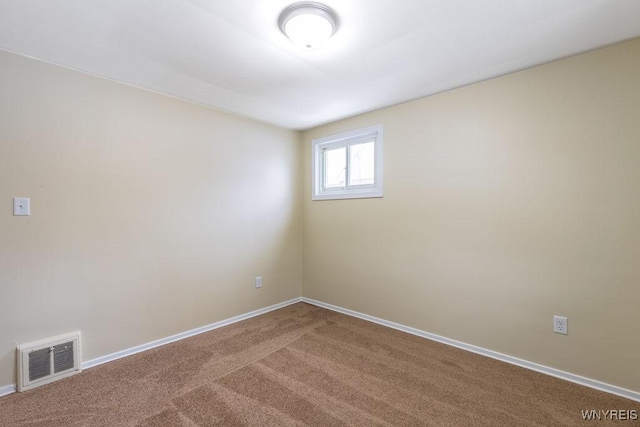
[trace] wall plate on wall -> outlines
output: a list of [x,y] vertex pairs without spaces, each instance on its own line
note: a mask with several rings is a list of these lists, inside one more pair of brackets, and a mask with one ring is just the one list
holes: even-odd
[[30,198],[24,198],[14,197],[13,202],[14,216],[30,216]]

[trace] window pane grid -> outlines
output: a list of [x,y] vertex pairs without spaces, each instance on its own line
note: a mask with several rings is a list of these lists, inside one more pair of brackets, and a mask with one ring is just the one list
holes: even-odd
[[375,147],[375,141],[369,139],[368,141],[351,143],[338,147],[324,148],[322,158],[322,188],[334,190],[356,188],[366,188],[375,185],[375,157],[374,153]]

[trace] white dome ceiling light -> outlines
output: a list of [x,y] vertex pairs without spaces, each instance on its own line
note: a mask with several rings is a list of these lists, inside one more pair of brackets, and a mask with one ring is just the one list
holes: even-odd
[[329,7],[320,3],[312,2],[301,2],[290,5],[281,12],[278,20],[278,24],[283,33],[292,40],[293,43],[307,50],[312,50],[318,48],[323,44],[338,30],[339,22],[337,14]]

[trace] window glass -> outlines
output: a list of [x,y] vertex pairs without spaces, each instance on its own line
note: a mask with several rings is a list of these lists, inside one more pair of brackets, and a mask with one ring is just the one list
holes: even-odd
[[334,149],[324,149],[324,188],[338,188],[345,187],[346,177],[346,159],[347,161],[346,152],[346,146]]
[[374,184],[374,141],[370,141],[362,144],[356,144],[349,146],[350,171],[349,178],[349,185],[361,185]]

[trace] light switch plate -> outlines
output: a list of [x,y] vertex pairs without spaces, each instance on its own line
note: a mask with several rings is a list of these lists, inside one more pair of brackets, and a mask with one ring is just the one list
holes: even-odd
[[30,216],[30,198],[19,198],[17,197],[13,199],[14,203],[14,216]]

